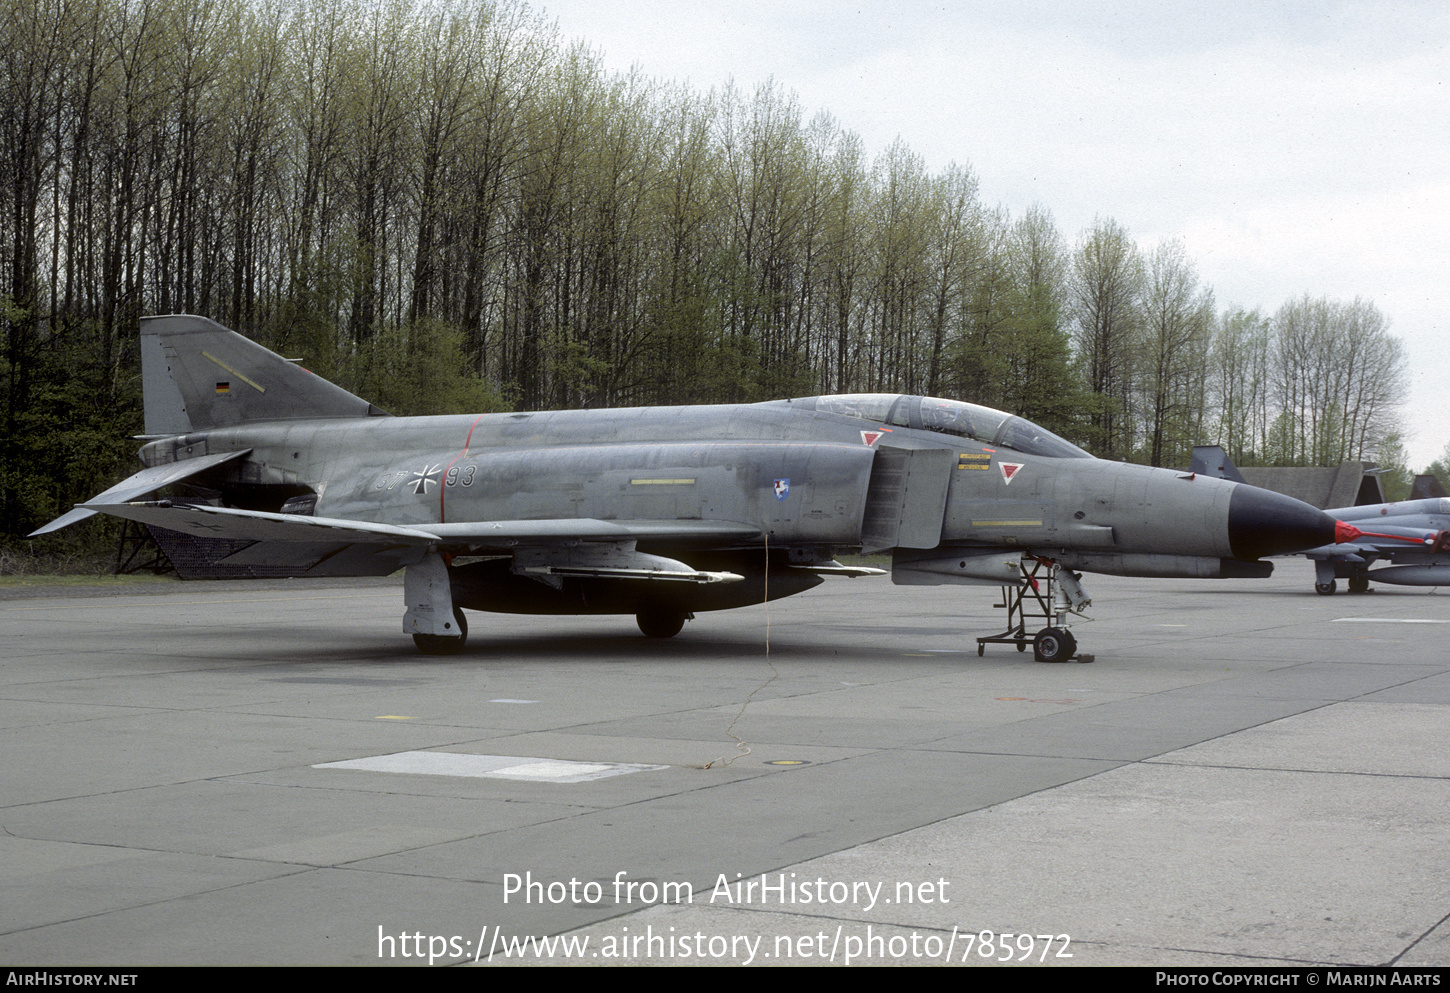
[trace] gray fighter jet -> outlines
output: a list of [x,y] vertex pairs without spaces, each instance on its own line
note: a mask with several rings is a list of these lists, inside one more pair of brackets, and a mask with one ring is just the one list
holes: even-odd
[[[386,575],[405,568],[404,628],[424,653],[458,652],[468,632],[462,609],[547,614],[634,614],[647,637],[671,637],[698,611],[744,606],[801,592],[831,577],[882,572],[837,562],[839,552],[889,552],[895,583],[1004,586],[1017,597],[1007,633],[978,642],[1007,641],[1045,661],[1065,661],[1077,651],[1068,618],[1089,603],[1073,569],[1137,577],[1266,577],[1273,567],[1261,557],[1319,547],[1335,539],[1334,518],[1293,498],[1203,475],[1103,461],[1028,421],[980,405],[898,393],[822,396],[751,404],[396,418],[243,337],[199,316],[173,315],[141,320],[145,425],[144,469],[34,533],[43,534],[100,512],[193,535],[240,540],[228,563],[281,567],[296,576]],[[146,499],[182,482],[201,497]],[[1033,601],[1047,625],[1033,636],[1026,627]]]
[[[1337,589],[1337,579],[1347,579],[1350,593],[1368,593],[1371,580],[1394,585],[1431,586],[1450,585],[1450,501],[1435,476],[1416,476],[1415,492],[1439,494],[1405,501],[1330,508],[1325,513],[1352,527],[1350,531],[1341,531],[1334,542],[1303,552],[1316,565],[1315,591],[1321,595],[1333,595]],[[1240,473],[1220,446],[1195,446],[1192,470],[1231,480],[1243,481]],[[1370,572],[1370,567],[1377,562],[1391,563]]]
[[[1450,586],[1450,506],[1450,498],[1438,497],[1389,503],[1330,509],[1326,513],[1359,529],[1359,537],[1310,550],[1304,554],[1316,563],[1315,591],[1324,596],[1336,592],[1338,578],[1346,578],[1350,593],[1369,592],[1371,580],[1394,585],[1425,586]],[[1370,572],[1370,566],[1377,562],[1390,563]]]

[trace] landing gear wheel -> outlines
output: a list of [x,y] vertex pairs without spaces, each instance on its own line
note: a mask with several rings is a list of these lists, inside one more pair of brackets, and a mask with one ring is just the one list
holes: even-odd
[[467,639],[468,626],[461,608],[455,607],[453,612],[457,630],[461,633],[457,637],[419,634],[412,635],[417,649],[424,654],[433,655],[451,655],[460,653],[463,649]]
[[636,615],[638,627],[646,637],[654,639],[666,639],[675,636],[682,628],[687,618],[684,612],[666,609],[654,609],[640,612]]
[[1348,582],[1348,588],[1350,593],[1360,594],[1368,592],[1370,587],[1368,577],[1357,575],[1350,578]]
[[1314,587],[1316,593],[1323,596],[1331,595],[1335,593],[1337,588],[1337,584],[1335,580],[1331,580],[1327,583],[1316,583]]
[[1065,662],[1072,658],[1076,651],[1077,646],[1074,636],[1065,629],[1048,627],[1038,632],[1033,643],[1035,661],[1046,663],[1054,663]]

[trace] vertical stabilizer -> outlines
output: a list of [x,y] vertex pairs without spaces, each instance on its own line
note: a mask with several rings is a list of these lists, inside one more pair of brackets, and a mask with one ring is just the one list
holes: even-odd
[[1450,495],[1438,478],[1432,474],[1427,473],[1415,475],[1409,499],[1443,498]]
[[190,315],[167,315],[140,319],[145,425],[146,435],[168,436],[255,421],[358,417],[386,414],[380,409],[240,335],[208,319]]
[[1238,483],[1245,483],[1244,478],[1221,446],[1215,445],[1193,446],[1193,454],[1189,471],[1202,475],[1229,480]]

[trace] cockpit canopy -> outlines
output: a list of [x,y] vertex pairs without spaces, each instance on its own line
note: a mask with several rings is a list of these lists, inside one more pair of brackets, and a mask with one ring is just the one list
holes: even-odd
[[970,439],[989,445],[1009,448],[1022,453],[1057,458],[1093,458],[1090,454],[1051,432],[1023,418],[984,406],[942,398],[895,394],[848,394],[813,397],[792,401],[792,405],[813,404],[814,409],[821,412],[851,416],[888,425],[924,430]]

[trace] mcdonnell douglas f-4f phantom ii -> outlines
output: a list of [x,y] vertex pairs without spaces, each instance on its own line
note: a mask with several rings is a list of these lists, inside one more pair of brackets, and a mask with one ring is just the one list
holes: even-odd
[[[1347,579],[1350,593],[1368,593],[1371,580],[1393,585],[1422,586],[1450,586],[1450,499],[1434,476],[1418,476],[1410,500],[1333,508],[1324,512],[1342,523],[1334,542],[1306,550],[1303,554],[1316,564],[1315,592],[1325,596],[1336,593],[1338,577]],[[1220,446],[1196,446],[1193,464],[1195,470],[1240,483],[1244,478]],[[1370,566],[1379,561],[1390,563],[1370,572]]]
[[[1273,567],[1261,557],[1305,550],[1335,540],[1335,519],[1293,498],[1209,476],[1103,461],[1021,417],[955,400],[896,394],[837,395],[746,404],[396,418],[247,339],[201,317],[174,314],[141,321],[146,468],[35,532],[41,535],[99,512],[193,535],[250,541],[223,561],[284,568],[295,576],[367,576],[406,570],[404,627],[424,653],[460,651],[468,630],[462,609],[545,614],[634,614],[644,635],[670,638],[697,611],[740,607],[805,591],[829,576],[881,572],[836,562],[841,551],[891,552],[893,580],[901,585],[976,584],[1034,591],[1049,625],[1032,638],[1021,621],[1007,638],[1045,662],[1066,660],[1076,651],[1066,616],[1088,603],[1073,570],[1131,576],[1200,578],[1267,576]],[[179,483],[203,497],[144,498]]]
[[[1368,593],[1371,580],[1393,585],[1426,586],[1450,586],[1450,506],[1450,498],[1436,497],[1423,499],[1331,509],[1325,512],[1360,531],[1356,537],[1305,552],[1316,567],[1315,591],[1322,595],[1332,595],[1337,588],[1336,577],[1346,578],[1350,593]],[[1370,572],[1370,566],[1378,561],[1389,563]]]

